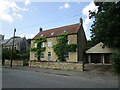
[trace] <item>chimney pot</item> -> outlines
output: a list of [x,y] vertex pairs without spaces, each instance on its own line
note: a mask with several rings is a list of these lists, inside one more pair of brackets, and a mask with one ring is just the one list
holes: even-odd
[[84,19],[80,18],[80,24],[83,24],[83,20]]
[[40,27],[39,32],[42,32],[42,28],[41,29]]

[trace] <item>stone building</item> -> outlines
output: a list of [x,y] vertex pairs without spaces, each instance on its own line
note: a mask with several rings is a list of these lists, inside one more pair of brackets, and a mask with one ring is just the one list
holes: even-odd
[[[87,41],[86,38],[83,27],[83,22],[82,18],[80,18],[80,22],[76,24],[65,26],[51,29],[47,30],[44,30],[43,32],[42,28],[41,28],[39,33],[31,40],[31,48],[36,47],[36,43],[34,43],[34,39],[41,37],[46,37],[47,41],[48,42],[43,42],[42,46],[47,48],[46,49],[45,51],[41,53],[41,61],[56,61],[57,59],[57,57],[52,47],[54,45],[57,43],[57,39],[56,41],[57,36],[65,32],[68,32],[68,44],[77,44],[77,47],[76,52],[70,52],[65,55],[67,63],[68,62],[76,62],[83,61],[84,55],[83,53],[85,52],[86,44]],[[36,52],[30,52],[30,58],[31,62],[33,60],[37,60],[36,57]]]
[[[15,36],[14,39],[14,49],[18,52],[16,53],[20,53],[27,50],[27,42],[25,37],[21,38],[22,37]],[[13,43],[13,37],[9,39],[4,43],[3,42],[3,46],[1,47],[5,48],[12,49]]]
[[108,47],[104,46],[102,42],[101,42],[97,44],[86,51],[86,57],[87,55],[86,62],[89,63],[96,63],[99,64],[97,63],[102,64],[106,64],[110,63],[109,57],[110,55],[113,51],[113,49]]
[[3,40],[4,40],[4,35],[0,34],[0,41]]

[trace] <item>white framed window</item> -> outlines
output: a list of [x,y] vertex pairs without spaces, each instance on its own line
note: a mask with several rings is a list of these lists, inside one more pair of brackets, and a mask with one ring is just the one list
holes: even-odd
[[64,55],[65,59],[69,59],[69,53],[65,53]]
[[44,43],[45,44],[46,43],[42,42],[41,47],[45,47]]
[[41,36],[44,36],[44,34],[41,34]]
[[68,40],[67,44],[70,44],[70,40]]
[[41,54],[40,57],[40,58],[44,58],[44,52],[39,53]]
[[52,41],[49,41],[48,43],[48,47],[52,47]]
[[53,32],[50,34],[53,35],[55,33]]
[[34,47],[37,47],[37,43],[34,43]]
[[37,58],[36,53],[35,51],[34,53],[34,58],[36,59]]

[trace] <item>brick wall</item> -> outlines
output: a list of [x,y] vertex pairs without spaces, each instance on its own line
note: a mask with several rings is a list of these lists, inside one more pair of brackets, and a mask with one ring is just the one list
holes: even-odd
[[63,70],[77,71],[83,71],[83,64],[81,63],[77,63],[63,62],[40,62],[34,61],[30,61],[29,64],[30,67],[34,67],[45,68],[50,69]]

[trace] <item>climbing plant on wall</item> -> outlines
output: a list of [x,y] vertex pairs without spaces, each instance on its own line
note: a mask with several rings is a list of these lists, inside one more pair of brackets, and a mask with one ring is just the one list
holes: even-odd
[[57,37],[57,44],[55,45],[53,45],[53,49],[57,56],[58,56],[58,60],[62,62],[66,61],[65,58],[65,56],[64,55],[69,52],[75,52],[76,50],[76,46],[78,45],[74,44],[67,44],[68,40],[68,33],[66,32],[61,34]]
[[39,37],[41,38],[36,38],[34,43],[38,44],[37,45],[37,47],[31,48],[30,49],[31,52],[36,52],[37,60],[40,61],[41,59],[40,58],[41,52],[45,51],[46,48],[45,47],[41,47],[43,42],[46,42],[47,41],[45,37]]

